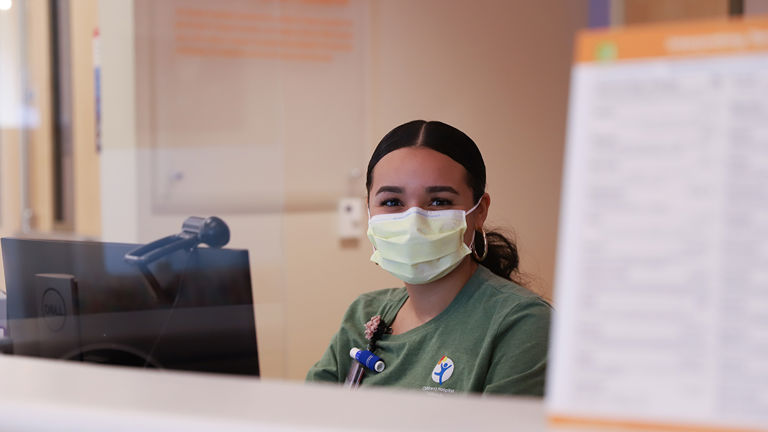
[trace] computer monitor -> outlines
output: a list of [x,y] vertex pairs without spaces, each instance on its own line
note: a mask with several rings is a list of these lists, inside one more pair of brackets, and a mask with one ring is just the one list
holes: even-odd
[[217,249],[204,247],[174,252],[152,263],[149,268],[164,292],[162,297],[151,288],[139,268],[123,259],[125,255],[139,246],[134,244],[2,238],[1,243],[6,282],[8,330],[13,354],[120,365],[196,371],[230,373],[258,376],[259,368],[248,254],[246,250]]

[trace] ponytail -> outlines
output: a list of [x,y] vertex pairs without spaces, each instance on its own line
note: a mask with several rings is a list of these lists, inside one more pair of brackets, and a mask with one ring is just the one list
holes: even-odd
[[[472,256],[475,261],[489,269],[495,274],[519,285],[524,286],[519,269],[520,260],[516,244],[504,234],[498,231],[487,231],[485,235],[485,240],[487,243],[487,252],[484,258],[481,252],[475,251],[483,251],[485,247],[483,243],[484,239],[482,233],[478,231],[475,234],[473,251]],[[479,261],[478,257],[483,258]]]

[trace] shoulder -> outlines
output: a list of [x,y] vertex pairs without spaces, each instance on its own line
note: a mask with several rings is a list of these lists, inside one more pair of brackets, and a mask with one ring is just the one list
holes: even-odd
[[498,320],[515,321],[523,318],[527,321],[538,322],[540,326],[548,327],[551,319],[552,306],[540,296],[529,290],[509,280],[498,276],[483,266],[479,266],[477,277],[478,281],[476,295],[477,301],[483,304],[483,308]]
[[484,304],[484,313],[490,317],[490,328],[493,336],[489,340],[494,346],[494,350],[500,357],[511,356],[515,358],[520,367],[538,367],[545,364],[548,350],[552,310],[551,305],[535,293],[513,282],[493,274],[490,270],[485,269],[481,275],[484,282],[479,286],[478,293]]

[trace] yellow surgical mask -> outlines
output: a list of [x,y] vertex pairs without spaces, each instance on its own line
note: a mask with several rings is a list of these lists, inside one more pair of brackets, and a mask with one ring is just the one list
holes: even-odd
[[479,201],[470,211],[458,210],[448,210],[428,211],[415,206],[404,212],[376,215],[369,218],[368,237],[374,248],[371,260],[399,279],[411,284],[425,284],[445,276],[458,266],[464,257],[471,253],[471,248],[464,243],[463,238],[467,227],[466,216],[477,208]]

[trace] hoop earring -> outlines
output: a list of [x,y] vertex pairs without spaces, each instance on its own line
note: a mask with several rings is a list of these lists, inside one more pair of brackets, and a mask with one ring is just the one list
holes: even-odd
[[481,228],[481,232],[483,240],[483,252],[482,256],[478,255],[477,251],[477,247],[476,243],[472,249],[472,251],[473,257],[479,262],[481,262],[485,260],[487,256],[488,252],[488,246],[487,239],[485,231]]

